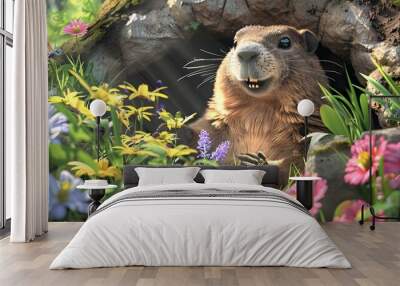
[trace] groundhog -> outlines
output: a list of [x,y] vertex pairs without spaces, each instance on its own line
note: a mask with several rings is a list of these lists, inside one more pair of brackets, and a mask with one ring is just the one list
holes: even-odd
[[218,69],[214,87],[214,93],[210,100],[206,111],[202,118],[189,126],[193,132],[192,139],[203,129],[208,131],[215,145],[227,139],[231,144],[230,153],[224,163],[229,164],[238,161],[236,155],[261,151],[266,155],[268,160],[281,160],[280,167],[280,181],[283,185],[287,180],[290,166],[292,162],[301,169],[304,164],[303,154],[304,148],[303,135],[301,131],[304,125],[304,118],[297,113],[297,103],[303,99],[311,99],[315,105],[315,112],[309,119],[310,128],[311,132],[323,129],[319,114],[319,108],[322,102],[321,93],[318,84],[327,85],[328,81],[317,57],[314,53],[318,46],[318,38],[310,31],[305,29],[299,30],[289,26],[277,25],[275,26],[246,26],[237,32],[234,39],[234,45],[226,55]]

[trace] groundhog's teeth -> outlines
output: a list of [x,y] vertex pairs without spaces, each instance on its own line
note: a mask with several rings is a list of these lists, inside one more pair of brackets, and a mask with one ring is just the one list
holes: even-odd
[[259,85],[257,84],[254,86],[257,88],[259,88]]

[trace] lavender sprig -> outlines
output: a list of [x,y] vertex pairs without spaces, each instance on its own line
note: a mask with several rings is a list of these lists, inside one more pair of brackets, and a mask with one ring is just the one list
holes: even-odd
[[210,158],[210,154],[209,153],[211,146],[212,143],[208,132],[205,130],[201,130],[199,134],[199,139],[197,143],[197,149],[199,152],[198,158],[208,159]]
[[223,142],[219,144],[214,152],[212,153],[210,158],[213,160],[219,161],[223,161],[226,157],[229,151],[230,147],[230,142],[228,141],[223,141]]

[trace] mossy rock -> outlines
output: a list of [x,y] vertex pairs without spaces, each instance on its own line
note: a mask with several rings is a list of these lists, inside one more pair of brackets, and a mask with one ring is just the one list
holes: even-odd
[[328,186],[328,190],[325,197],[322,201],[322,207],[326,220],[331,221],[334,216],[335,209],[341,202],[358,198],[359,196],[357,188],[351,186],[344,182],[344,172],[346,163],[350,155],[350,150],[351,146],[347,138],[341,136],[327,135],[311,146],[308,155],[308,159],[306,163],[306,170],[310,173],[315,173],[327,180]]

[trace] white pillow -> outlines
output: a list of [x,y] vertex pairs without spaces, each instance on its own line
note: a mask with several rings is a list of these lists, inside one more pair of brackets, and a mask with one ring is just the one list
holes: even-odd
[[257,185],[261,185],[264,176],[266,172],[262,170],[222,170],[209,169],[200,171],[205,180],[205,184],[216,183],[227,183],[240,184]]
[[138,167],[134,169],[138,175],[139,179],[138,186],[158,185],[173,184],[195,183],[194,179],[198,173],[200,169],[199,167],[191,167],[169,168],[154,168]]

